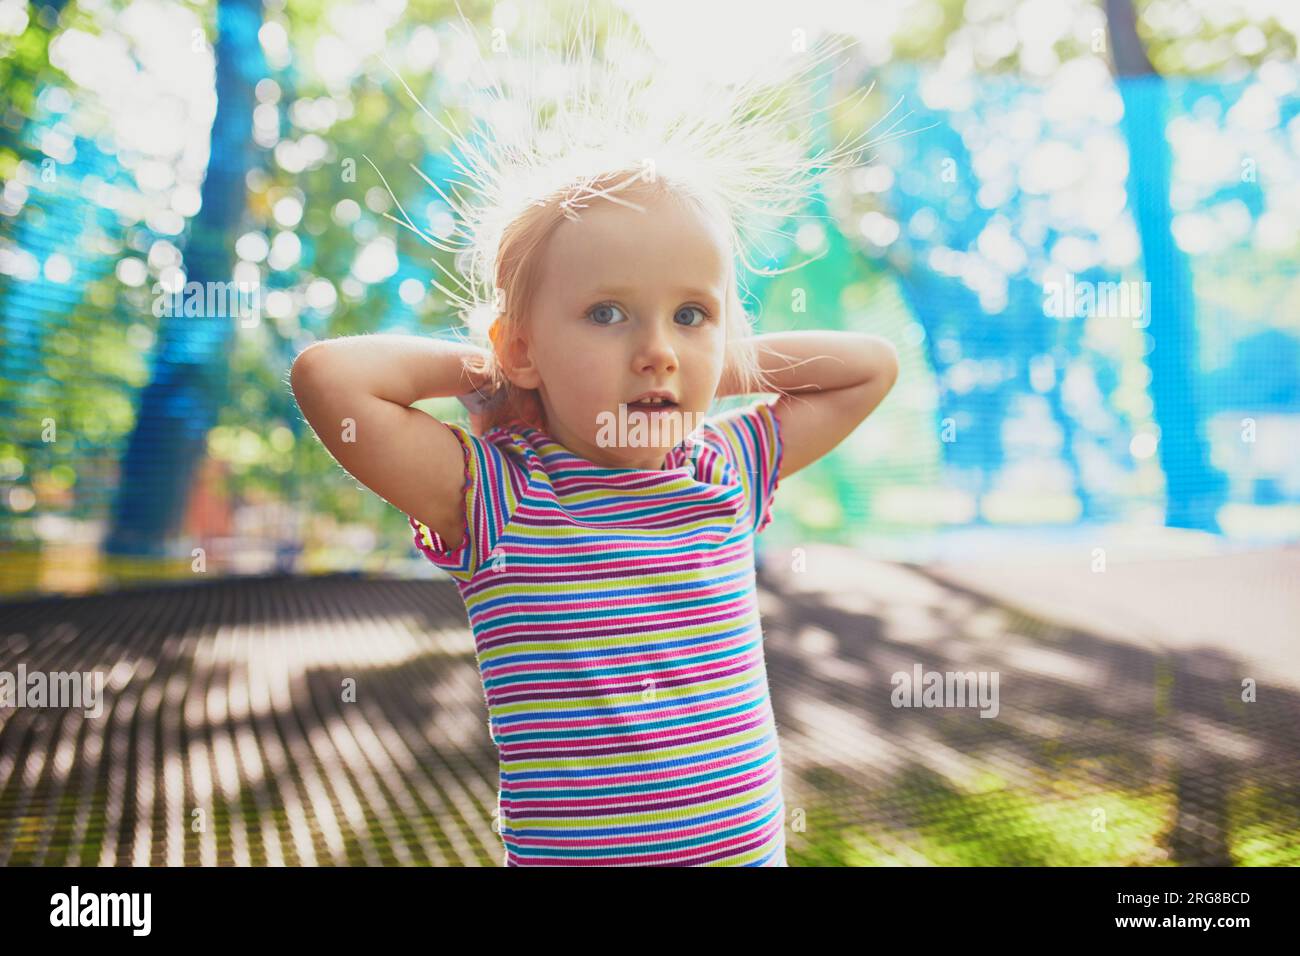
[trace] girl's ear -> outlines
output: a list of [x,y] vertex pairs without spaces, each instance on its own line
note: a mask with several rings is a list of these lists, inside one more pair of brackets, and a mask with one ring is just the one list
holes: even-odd
[[526,385],[520,376],[520,371],[527,372],[526,367],[529,363],[526,344],[522,342],[519,335],[510,335],[503,319],[499,318],[488,327],[488,336],[492,344],[498,367],[508,382],[518,388],[535,388],[535,385]]
[[541,383],[540,375],[535,364],[532,360],[527,341],[516,336],[505,349],[506,354],[503,366],[503,372],[512,384],[521,389],[537,389]]
[[508,363],[501,369],[516,389],[535,389],[542,384],[542,376],[537,372],[537,367],[524,349],[513,349]]

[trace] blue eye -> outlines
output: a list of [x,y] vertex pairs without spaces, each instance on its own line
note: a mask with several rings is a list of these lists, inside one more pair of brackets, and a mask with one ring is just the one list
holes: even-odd
[[587,314],[597,325],[608,326],[606,325],[618,324],[611,321],[601,321],[598,317],[603,314],[611,311],[621,313],[621,309],[613,303],[601,303],[591,309]]
[[704,310],[696,306],[685,306],[676,313],[679,318],[683,313],[687,313],[693,311],[700,314],[700,321],[691,325],[691,327],[697,327],[707,321],[708,315]]
[[[624,315],[621,307],[611,302],[605,302],[595,305],[586,315],[596,324],[602,326],[609,326],[620,323],[614,319],[614,315]],[[683,314],[698,313],[699,317],[698,321],[692,322],[679,322],[679,324],[692,328],[701,326],[710,319],[708,314],[701,306],[683,306],[673,317],[678,320]]]

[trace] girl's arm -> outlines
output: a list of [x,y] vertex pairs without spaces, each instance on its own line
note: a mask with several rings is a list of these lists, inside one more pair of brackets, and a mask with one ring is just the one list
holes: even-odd
[[464,365],[466,357],[483,352],[475,346],[415,336],[377,334],[331,339],[313,344],[297,356],[291,368],[290,385],[306,420],[339,464],[366,487],[441,535],[450,547],[459,547],[464,529],[460,497],[465,478],[463,453],[458,439],[438,420],[409,404],[424,398],[460,395],[485,387]]
[[[897,380],[899,365],[896,350],[888,340],[870,334],[822,330],[762,334],[751,340],[761,367],[776,387],[787,393],[772,404],[781,428],[784,451],[779,475],[782,479],[819,459],[846,438],[881,402]],[[731,374],[725,372],[717,394],[736,394],[737,387]]]

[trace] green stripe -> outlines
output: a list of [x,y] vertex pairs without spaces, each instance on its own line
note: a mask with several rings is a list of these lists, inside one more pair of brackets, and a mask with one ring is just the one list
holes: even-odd
[[712,690],[722,690],[741,685],[752,680],[759,670],[757,664],[741,674],[706,682],[697,682],[682,687],[655,689],[655,701],[642,701],[642,689],[623,694],[576,698],[559,701],[527,701],[511,704],[494,705],[490,708],[493,716],[510,716],[523,713],[532,714],[543,720],[545,711],[562,711],[574,709],[615,708],[621,705],[645,703],[657,703],[676,700]]
[[727,798],[680,808],[631,814],[603,815],[596,817],[555,818],[551,817],[535,819],[531,817],[508,815],[508,825],[513,829],[545,830],[550,829],[571,829],[584,826],[595,828],[662,822],[675,822],[721,810],[728,810],[752,801],[759,797],[770,797],[778,792],[778,787],[769,784],[760,791],[753,790]]
[[[702,568],[690,568],[675,572],[657,572],[622,578],[612,578],[605,581],[575,580],[545,583],[531,581],[520,583],[505,583],[476,596],[476,602],[489,599],[496,600],[504,596],[542,594],[562,595],[569,593],[584,597],[591,597],[586,588],[607,586],[614,590],[634,586],[639,581],[652,581],[656,583],[686,583],[697,581],[703,584],[712,584],[718,576],[745,570],[750,563],[747,556],[743,555],[731,562]],[[503,563],[508,569],[510,562],[510,555],[506,553]]]
[[[649,635],[642,633],[631,635],[620,635],[598,638],[586,638],[579,636],[573,639],[552,638],[510,644],[481,652],[479,658],[481,662],[488,662],[522,653],[543,653],[561,648],[569,651],[578,650],[614,650],[633,647],[645,643]],[[704,624],[687,626],[655,631],[653,638],[668,640],[711,635],[730,626],[727,622],[711,622]],[[757,613],[752,611],[746,616],[755,622],[759,620]]]
[[[582,756],[562,759],[548,758],[503,761],[510,772],[584,769],[602,767],[617,767],[625,765],[631,756],[638,762],[646,762],[695,756],[761,739],[773,726],[766,720],[759,727],[743,732],[733,734],[686,746],[641,752],[631,755],[614,755],[602,757]],[[774,740],[773,751],[775,755],[776,745]]]

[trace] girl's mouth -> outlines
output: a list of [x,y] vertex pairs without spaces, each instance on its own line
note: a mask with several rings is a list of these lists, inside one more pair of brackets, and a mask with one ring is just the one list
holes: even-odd
[[628,403],[626,407],[629,409],[652,414],[655,413],[666,413],[676,409],[677,403],[666,401],[658,402],[646,402]]

